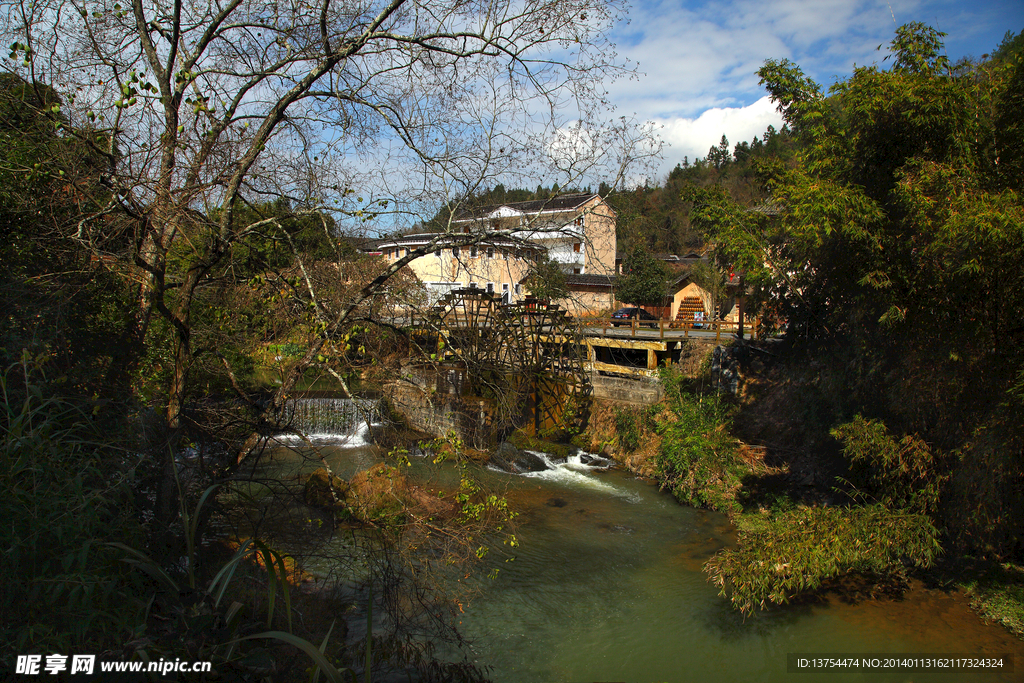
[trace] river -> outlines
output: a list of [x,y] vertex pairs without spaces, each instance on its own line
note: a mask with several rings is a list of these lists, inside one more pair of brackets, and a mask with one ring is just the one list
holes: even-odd
[[[470,641],[470,660],[489,667],[496,683],[551,681],[785,681],[792,683],[796,674],[787,671],[787,655],[794,653],[835,653],[855,657],[861,666],[800,675],[796,680],[861,681],[1018,681],[1021,673],[965,671],[906,672],[863,668],[864,657],[877,657],[884,665],[884,654],[975,655],[1013,654],[1015,663],[1024,667],[1024,644],[1001,628],[983,624],[968,608],[965,597],[917,586],[900,600],[867,600],[852,604],[833,595],[741,618],[706,580],[700,566],[717,550],[733,541],[733,529],[724,515],[681,506],[667,493],[622,471],[589,468],[572,459],[547,471],[520,476],[487,469],[478,473],[485,482],[506,492],[510,503],[521,511],[518,533],[520,543],[511,562],[496,552],[477,575],[476,596],[465,606],[460,629]],[[327,448],[332,466],[346,475],[379,459],[379,455],[358,436],[348,435],[343,445]],[[426,476],[431,466],[414,457],[409,477]],[[286,462],[290,456],[282,449],[274,458]],[[492,567],[500,570],[495,579],[485,578]]]

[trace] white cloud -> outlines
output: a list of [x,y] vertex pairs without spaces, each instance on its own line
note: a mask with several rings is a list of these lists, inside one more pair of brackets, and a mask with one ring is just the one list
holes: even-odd
[[718,144],[723,134],[728,138],[731,148],[741,141],[750,141],[755,135],[760,137],[769,125],[781,130],[782,118],[769,97],[765,96],[748,106],[723,108],[717,107],[708,109],[696,118],[673,117],[655,121],[662,126],[661,137],[670,145],[665,154],[665,162],[661,171],[663,175],[687,156],[692,163],[697,157],[705,157],[710,147]]
[[732,144],[760,135],[769,124],[781,128],[781,119],[767,98],[756,73],[766,59],[790,59],[824,88],[851,75],[854,65],[889,64],[883,61],[897,25],[918,20],[950,33],[945,42],[952,61],[965,54],[991,52],[1006,30],[1020,30],[1024,14],[1020,0],[976,0],[969,9],[954,0],[777,0],[768,4],[762,0],[728,0],[680,2],[676,0],[634,0],[629,23],[615,29],[620,55],[637,64],[641,77],[609,85],[610,100],[639,120],[650,120],[662,126],[662,138],[672,146],[665,150],[662,174],[686,157],[704,156],[724,133]]

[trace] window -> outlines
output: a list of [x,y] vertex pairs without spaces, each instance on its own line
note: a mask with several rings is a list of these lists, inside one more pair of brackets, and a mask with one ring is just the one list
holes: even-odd
[[486,290],[489,294],[493,294],[494,292],[494,283],[492,282],[488,282],[486,286]]
[[471,282],[470,285],[470,289],[476,289],[478,288],[478,284],[475,282]]
[[435,254],[437,258],[441,258],[442,252],[442,251],[439,247],[437,250],[436,248]]
[[515,286],[514,290],[516,295],[520,295],[521,293],[521,286],[518,282]]
[[578,216],[575,220],[575,224],[578,226],[583,226],[584,222],[584,218],[581,214],[581,216]]
[[509,259],[509,255],[507,250],[502,248],[501,253],[502,257],[505,261]]
[[488,260],[489,259],[493,259],[494,257],[494,248],[492,247],[487,247],[486,252]]
[[470,254],[471,258],[476,258],[478,255],[478,249],[475,245],[471,247],[471,250]]
[[576,241],[573,245],[573,251],[578,254],[581,250],[581,243],[577,242]]
[[452,248],[452,253],[454,257],[458,258],[460,251],[460,247],[456,246]]
[[577,267],[576,266],[573,270],[573,273],[576,274],[580,274],[581,272],[581,268]]

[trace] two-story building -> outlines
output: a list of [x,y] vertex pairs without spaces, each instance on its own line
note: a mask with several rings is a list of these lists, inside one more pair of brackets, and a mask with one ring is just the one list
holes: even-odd
[[616,213],[598,194],[579,193],[559,196],[544,200],[535,200],[494,205],[464,212],[453,221],[453,227],[460,231],[477,232],[488,230],[517,230],[519,235],[542,247],[550,259],[562,265],[566,272],[572,274],[613,275],[615,271],[616,243]]
[[[488,206],[458,214],[452,222],[452,231],[448,233],[419,233],[379,241],[373,248],[391,263],[434,242],[430,252],[410,262],[409,267],[426,288],[431,300],[436,300],[451,290],[465,287],[483,289],[501,297],[506,302],[518,301],[528,294],[523,283],[533,263],[544,254],[561,266],[569,276],[570,289],[580,276],[594,276],[609,284],[615,271],[616,242],[615,213],[599,195],[583,193],[559,196],[546,200],[537,200]],[[577,314],[595,311],[612,306],[611,288],[606,284],[607,293],[595,298],[592,293],[582,299],[572,297],[561,303]],[[486,237],[470,245],[461,244],[469,237],[487,233]],[[514,234],[514,239],[501,234]]]
[[502,238],[487,239],[471,245],[453,245],[454,239],[446,239],[437,233],[419,233],[378,242],[376,248],[387,261],[393,262],[435,241],[434,247],[429,253],[410,262],[408,266],[426,289],[431,302],[438,300],[450,291],[462,288],[478,288],[500,296],[505,303],[521,300],[525,294],[522,283],[534,262],[543,252],[543,247]]

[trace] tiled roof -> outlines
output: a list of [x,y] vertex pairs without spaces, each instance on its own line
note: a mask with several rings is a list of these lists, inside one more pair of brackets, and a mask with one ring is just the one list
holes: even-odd
[[536,213],[544,211],[571,211],[577,209],[598,195],[591,193],[577,193],[557,196],[549,199],[505,203],[465,209],[458,214],[457,219],[479,218],[486,216],[502,207],[506,207],[522,213]]
[[[475,236],[463,233],[454,233],[447,235],[443,233],[419,233],[391,238],[383,238],[364,245],[360,250],[364,252],[371,251],[378,251],[384,247],[411,247],[417,245],[423,245],[439,236],[451,238],[438,244],[438,248],[446,248],[446,242],[453,242],[466,243],[467,247],[472,245],[464,238],[469,238],[470,243]],[[528,250],[532,249],[536,250],[543,249],[540,246],[519,240],[513,240],[496,236],[476,242],[481,246],[490,246],[509,247]]]
[[614,284],[615,278],[614,276],[595,274],[579,274],[571,273],[566,275],[566,283],[569,287],[578,286],[597,286],[610,287]]

